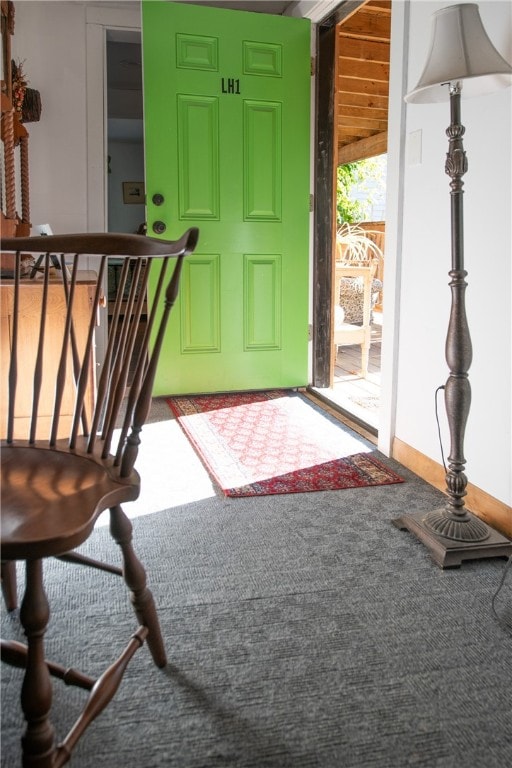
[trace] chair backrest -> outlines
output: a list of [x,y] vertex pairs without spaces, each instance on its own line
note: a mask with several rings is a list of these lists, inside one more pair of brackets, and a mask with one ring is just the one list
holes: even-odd
[[[156,369],[170,312],[177,296],[183,257],[195,250],[199,232],[191,227],[178,241],[165,241],[140,235],[106,234],[75,234],[56,236],[4,239],[1,243],[4,267],[7,253],[12,252],[12,277],[1,280],[1,437],[9,444],[20,442],[55,448],[59,445],[109,461],[115,428],[122,430],[112,463],[120,477],[128,477],[132,471],[140,442],[139,433],[148,415]],[[116,297],[109,311],[108,332],[101,369],[97,376],[96,338],[101,307],[106,305],[104,285],[109,256],[123,260]],[[151,272],[154,298],[148,311],[146,290]],[[29,274],[22,275],[29,254],[33,254]]]

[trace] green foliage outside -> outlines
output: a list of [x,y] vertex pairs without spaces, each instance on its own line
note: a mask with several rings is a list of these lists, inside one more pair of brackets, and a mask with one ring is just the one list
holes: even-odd
[[[379,156],[341,165],[337,169],[337,227],[344,222],[352,223],[369,220],[373,203],[383,192],[385,188],[386,166],[386,155]],[[354,196],[354,190],[357,186],[358,191],[364,193],[363,199]]]

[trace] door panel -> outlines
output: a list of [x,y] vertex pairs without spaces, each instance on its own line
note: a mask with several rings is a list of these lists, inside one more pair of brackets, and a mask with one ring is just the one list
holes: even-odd
[[[186,259],[177,310],[172,315],[155,387],[155,395],[302,386],[307,384],[308,329],[310,25],[308,20],[164,2],[143,2],[143,42],[147,211],[148,234],[157,219],[167,225],[163,237],[177,238],[188,225],[200,227],[198,252]],[[156,205],[152,199],[155,192],[164,196],[164,204]]]
[[[191,258],[184,264],[181,310],[182,345],[182,352],[221,352],[220,325],[220,259],[219,255]],[[202,308],[200,313],[191,311],[196,302]]]
[[281,105],[277,103],[253,102],[244,102],[244,177],[245,181],[244,198],[244,217],[246,221],[254,220],[281,221],[281,176],[282,162],[281,149],[282,145],[281,132]]
[[177,128],[179,153],[178,160],[179,200],[179,215],[182,220],[193,219],[219,219],[220,201],[219,176],[219,129],[218,100],[205,97],[193,97],[178,95],[177,112]]
[[[245,255],[244,274],[244,350],[271,349],[279,350],[281,346],[281,261],[280,255],[270,256]],[[265,307],[265,312],[260,311],[261,306]]]

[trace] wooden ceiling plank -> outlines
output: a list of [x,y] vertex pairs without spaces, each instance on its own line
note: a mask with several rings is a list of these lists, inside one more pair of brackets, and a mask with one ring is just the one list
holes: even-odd
[[351,37],[375,41],[390,42],[390,18],[382,17],[369,13],[365,13],[363,8],[363,10],[349,18],[340,29],[340,33],[345,37]]
[[359,140],[363,138],[369,138],[379,133],[381,133],[374,130],[362,128],[358,128],[354,125],[350,125],[345,130],[341,129],[339,135],[339,141],[345,142],[348,136],[355,140]]
[[345,37],[340,34],[337,50],[340,56],[346,59],[354,59],[360,61],[371,61],[389,64],[390,58],[390,43],[367,41],[360,39]]
[[389,83],[366,80],[361,80],[353,78],[349,78],[339,77],[337,81],[337,90],[341,93],[353,93],[383,96],[388,97]]
[[374,133],[379,133],[387,129],[387,120],[372,120],[339,114],[337,118],[337,124],[340,130],[342,130],[346,127],[349,128],[353,126],[357,132],[361,129],[368,130]]
[[337,112],[344,115],[347,120],[349,117],[367,119],[375,121],[387,120],[388,114],[387,110],[355,107],[340,104],[338,107]]
[[387,95],[365,94],[342,92],[338,92],[337,95],[338,104],[341,106],[345,106],[366,107],[374,109],[380,109],[388,111],[388,99]]
[[338,76],[343,77],[347,77],[385,82],[389,82],[389,64],[380,63],[355,61],[351,59],[346,60],[342,57],[339,58]]
[[361,115],[368,114],[384,116],[388,114],[388,108],[385,99],[381,99],[379,103],[374,103],[358,94],[339,94],[336,99],[336,107],[341,108],[348,114]]
[[352,126],[354,127],[354,131],[357,132],[362,129],[369,130],[373,133],[379,133],[385,131],[387,128],[387,120],[363,120],[360,122],[355,122],[353,118],[348,119],[339,114],[336,119],[336,130],[345,131],[351,130]]
[[336,44],[336,73],[335,124],[336,144],[339,155],[338,163],[351,162],[387,152],[387,124],[388,108],[391,0],[368,0],[357,11],[338,25]]
[[367,4],[365,5],[361,5],[357,14],[355,15],[360,19],[365,20],[370,17],[378,22],[383,22],[390,26],[391,20],[391,8],[387,8],[383,6],[379,8],[373,4]]
[[346,119],[369,119],[374,121],[377,120],[387,120],[388,114],[388,110],[378,109],[373,109],[365,107],[356,107],[340,103],[336,105],[336,113],[340,115],[343,114]]
[[387,0],[386,2],[377,2],[370,0],[364,4],[364,10],[373,14],[385,16],[391,16],[391,0]]

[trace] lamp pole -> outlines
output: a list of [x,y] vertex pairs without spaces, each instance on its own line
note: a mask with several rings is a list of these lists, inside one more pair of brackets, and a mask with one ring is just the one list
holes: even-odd
[[463,215],[463,175],[468,171],[468,164],[463,145],[464,127],[461,123],[461,83],[448,84],[450,91],[450,104],[451,122],[445,133],[450,141],[444,169],[451,179],[451,259],[450,284],[452,300],[445,350],[447,363],[450,373],[445,386],[445,405],[451,440],[448,469],[446,477],[448,499],[444,508],[427,513],[424,521],[426,526],[443,536],[459,541],[483,541],[489,537],[489,528],[477,518],[468,514],[465,505],[467,478],[465,473],[464,436],[471,403],[471,390],[468,373],[472,360],[472,347],[465,306],[465,297],[467,272],[464,268]]

